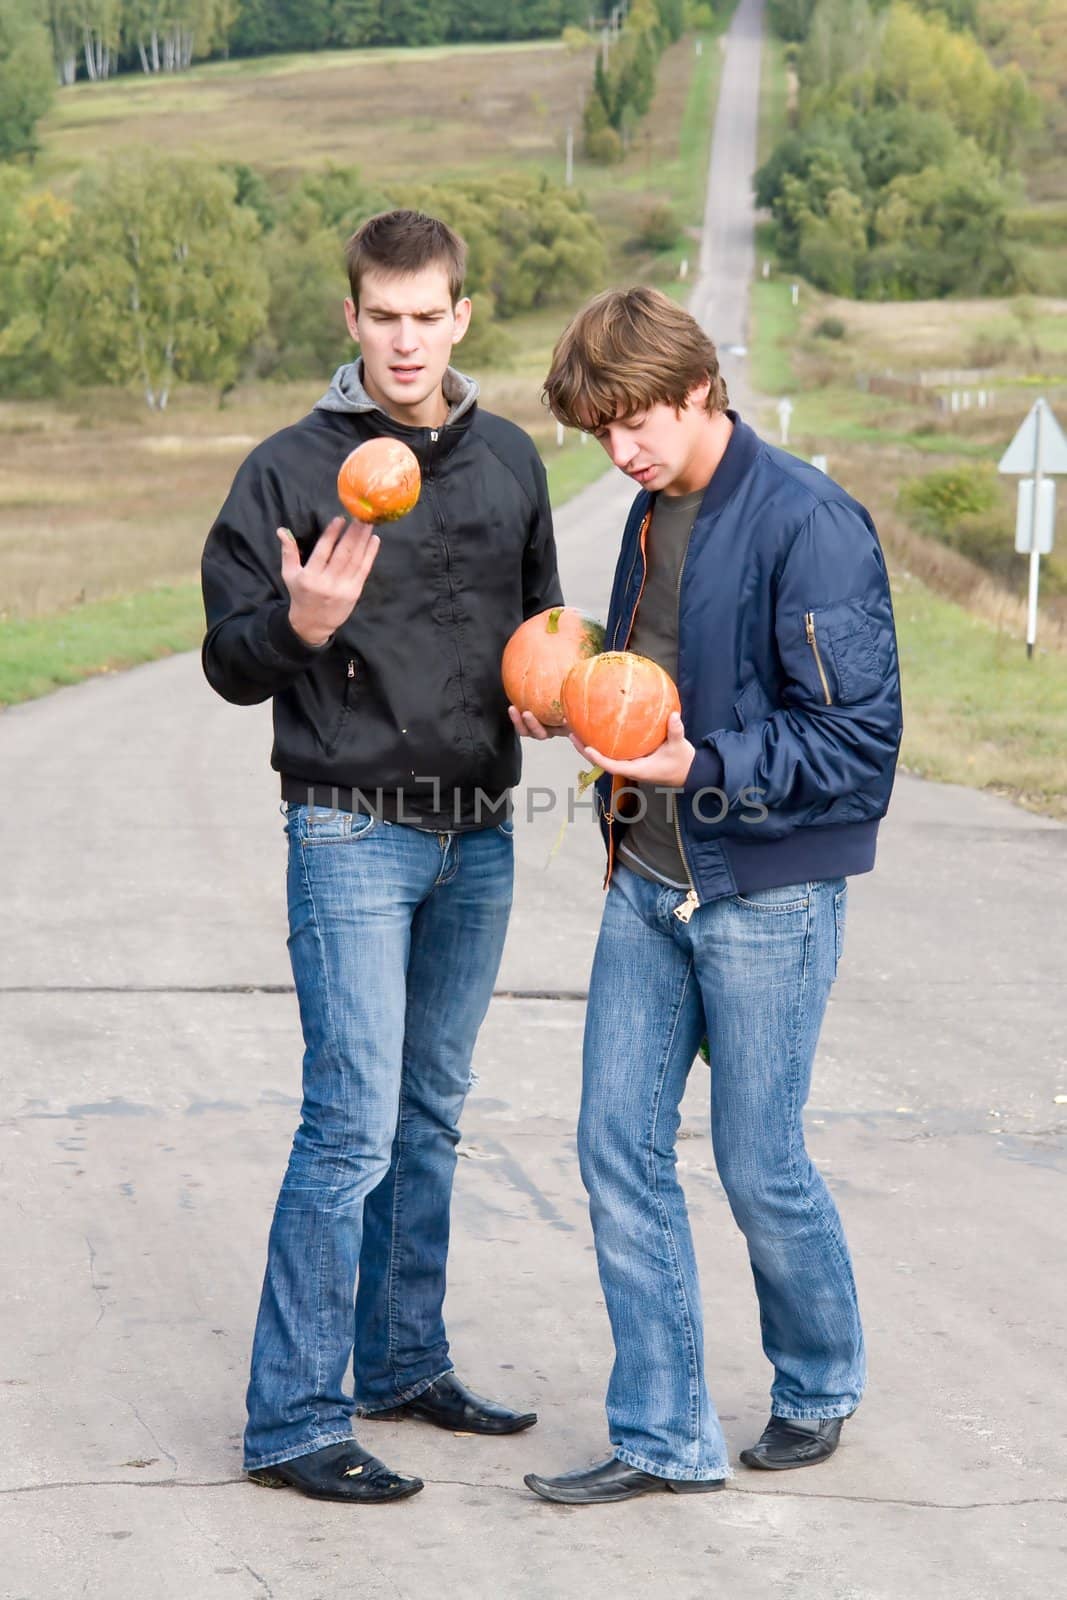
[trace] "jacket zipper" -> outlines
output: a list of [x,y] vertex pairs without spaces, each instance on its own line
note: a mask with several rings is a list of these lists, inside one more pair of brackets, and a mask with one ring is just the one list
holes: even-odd
[[[680,856],[690,883],[690,888],[684,901],[674,908],[673,916],[683,924],[688,924],[700,902],[694,886],[693,874],[686,856],[678,814],[678,806],[675,798],[673,814],[674,827]],[[692,536],[691,527],[679,571],[676,592],[677,635],[679,642],[679,660],[680,658],[680,602],[682,582]]]
[[[444,520],[430,484],[431,473],[425,472],[423,478],[427,502],[431,508],[434,522],[439,534],[444,561],[444,568],[453,626],[458,624],[456,609],[457,594],[454,576],[453,560]],[[473,749],[476,744],[466,692],[462,655],[456,643],[457,677],[461,713],[466,723],[468,738]],[[431,430],[431,438],[437,438],[437,430]]]
[[813,652],[827,706],[833,703],[816,636],[814,614],[810,611],[805,614],[805,621],[806,639]]
[[[631,612],[630,619],[625,639],[621,647],[623,651],[627,649],[632,632],[634,623],[643,593],[647,576],[647,564],[646,562],[638,595]],[[630,571],[631,576],[638,554],[644,555],[645,541],[651,518],[650,510],[643,520],[639,533],[639,542]],[[612,789],[612,798],[609,804],[609,808],[605,813],[605,820],[609,825],[609,830],[615,819],[613,810],[614,792],[616,785],[613,778]],[[614,841],[612,837],[609,849],[609,861],[607,883],[610,879],[614,856]],[[617,787],[625,787],[625,781]]]
[[339,746],[351,709],[351,699],[352,685],[356,677],[356,664],[354,659],[349,658],[346,663],[345,682],[342,700],[341,712],[327,748],[329,754],[333,754]]
[[[616,853],[614,799],[616,792],[625,786],[625,781],[612,776],[609,803],[604,815],[608,830],[608,860],[603,884],[604,890],[609,887],[613,874]],[[644,555],[645,540],[651,520],[651,510],[645,514],[639,533],[639,543],[627,580],[628,586],[638,554]],[[627,647],[632,632],[634,620],[643,594],[647,572],[646,563],[638,596],[632,609],[623,650]],[[612,648],[617,648],[618,627],[616,627]]]

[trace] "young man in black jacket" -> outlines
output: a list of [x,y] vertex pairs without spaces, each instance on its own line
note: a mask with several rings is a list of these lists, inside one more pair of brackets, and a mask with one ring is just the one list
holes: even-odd
[[[490,1000],[510,911],[513,849],[507,800],[521,763],[500,680],[500,658],[509,635],[525,618],[561,601],[545,473],[531,440],[518,428],[477,408],[477,386],[448,364],[471,316],[462,286],[466,247],[442,222],[400,210],[369,219],[349,241],[347,322],[362,359],[341,368],[311,414],[262,443],[243,464],[207,541],[202,567],[207,626],[202,662],[210,684],[228,701],[249,705],[274,697],[274,747],[289,840],[289,945],[305,1042],[303,1107],[271,1231],[248,1390],[245,1466],[254,1481],[349,1503],[403,1498],[423,1485],[390,1471],[354,1441],[351,1416],[414,1417],[460,1432],[513,1433],[537,1421],[470,1393],[454,1374],[442,1317],[455,1147],[475,1039]],[[419,457],[423,489],[415,510],[377,533],[338,514],[337,471],[353,447],[378,434],[401,438]],[[354,1349],[354,1395],[345,1388]]]

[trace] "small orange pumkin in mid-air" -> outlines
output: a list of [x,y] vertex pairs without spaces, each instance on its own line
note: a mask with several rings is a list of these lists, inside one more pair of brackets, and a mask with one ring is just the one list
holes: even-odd
[[575,607],[557,606],[528,618],[513,633],[504,651],[501,668],[504,687],[510,702],[522,712],[529,712],[545,727],[562,726],[564,719],[561,698],[563,681],[572,665],[601,651],[604,643],[604,626]]
[[379,436],[362,443],[347,456],[338,473],[337,490],[341,503],[352,517],[371,524],[397,520],[407,514],[418,501],[421,487],[421,475],[417,458],[409,447],[400,440],[386,436]]
[[568,673],[562,688],[562,705],[567,725],[580,741],[611,760],[636,760],[653,752],[666,740],[668,716],[681,710],[677,688],[668,673],[652,660],[632,652],[605,652],[575,664]]

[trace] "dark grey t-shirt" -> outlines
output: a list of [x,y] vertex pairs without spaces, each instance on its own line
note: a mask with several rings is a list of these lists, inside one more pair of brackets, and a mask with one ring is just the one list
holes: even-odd
[[[689,537],[705,491],[701,490],[682,496],[659,495],[656,500],[652,520],[646,539],[646,581],[627,648],[657,662],[673,679],[677,680],[679,587]],[[689,876],[679,849],[674,814],[675,792],[650,784],[632,785],[642,792],[646,807],[643,817],[627,825],[618,851],[625,865],[642,876],[687,891],[690,887]]]

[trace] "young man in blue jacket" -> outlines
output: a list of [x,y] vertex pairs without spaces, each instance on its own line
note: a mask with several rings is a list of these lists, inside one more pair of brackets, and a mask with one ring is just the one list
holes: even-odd
[[[623,536],[607,625],[607,647],[651,656],[677,680],[683,714],[671,717],[664,743],[645,759],[616,763],[579,744],[584,757],[605,769],[597,802],[608,854],[608,894],[590,983],[578,1144],[616,1356],[606,1399],[612,1457],[595,1467],[525,1482],[543,1498],[575,1504],[618,1500],[653,1491],[702,1492],[721,1488],[729,1473],[726,1445],[705,1381],[700,1293],[685,1200],[675,1174],[675,1140],[688,1072],[704,1038],[710,1050],[713,1146],[719,1175],[750,1252],[765,1352],[774,1369],[770,1420],[759,1441],[740,1455],[745,1466],[781,1471],[827,1460],[865,1388],[864,1343],[848,1249],[834,1202],[805,1149],[802,1120],[821,1023],[842,950],[848,876],[872,869],[879,821],[888,807],[902,727],[897,654],[887,572],[869,513],[825,475],[762,440],[730,409],[714,346],[692,317],[657,291],[644,288],[601,294],[572,321],[556,348],[545,394],[556,418],[595,433],[614,463],[641,485]],[[537,738],[546,731],[511,708],[516,727]]]

